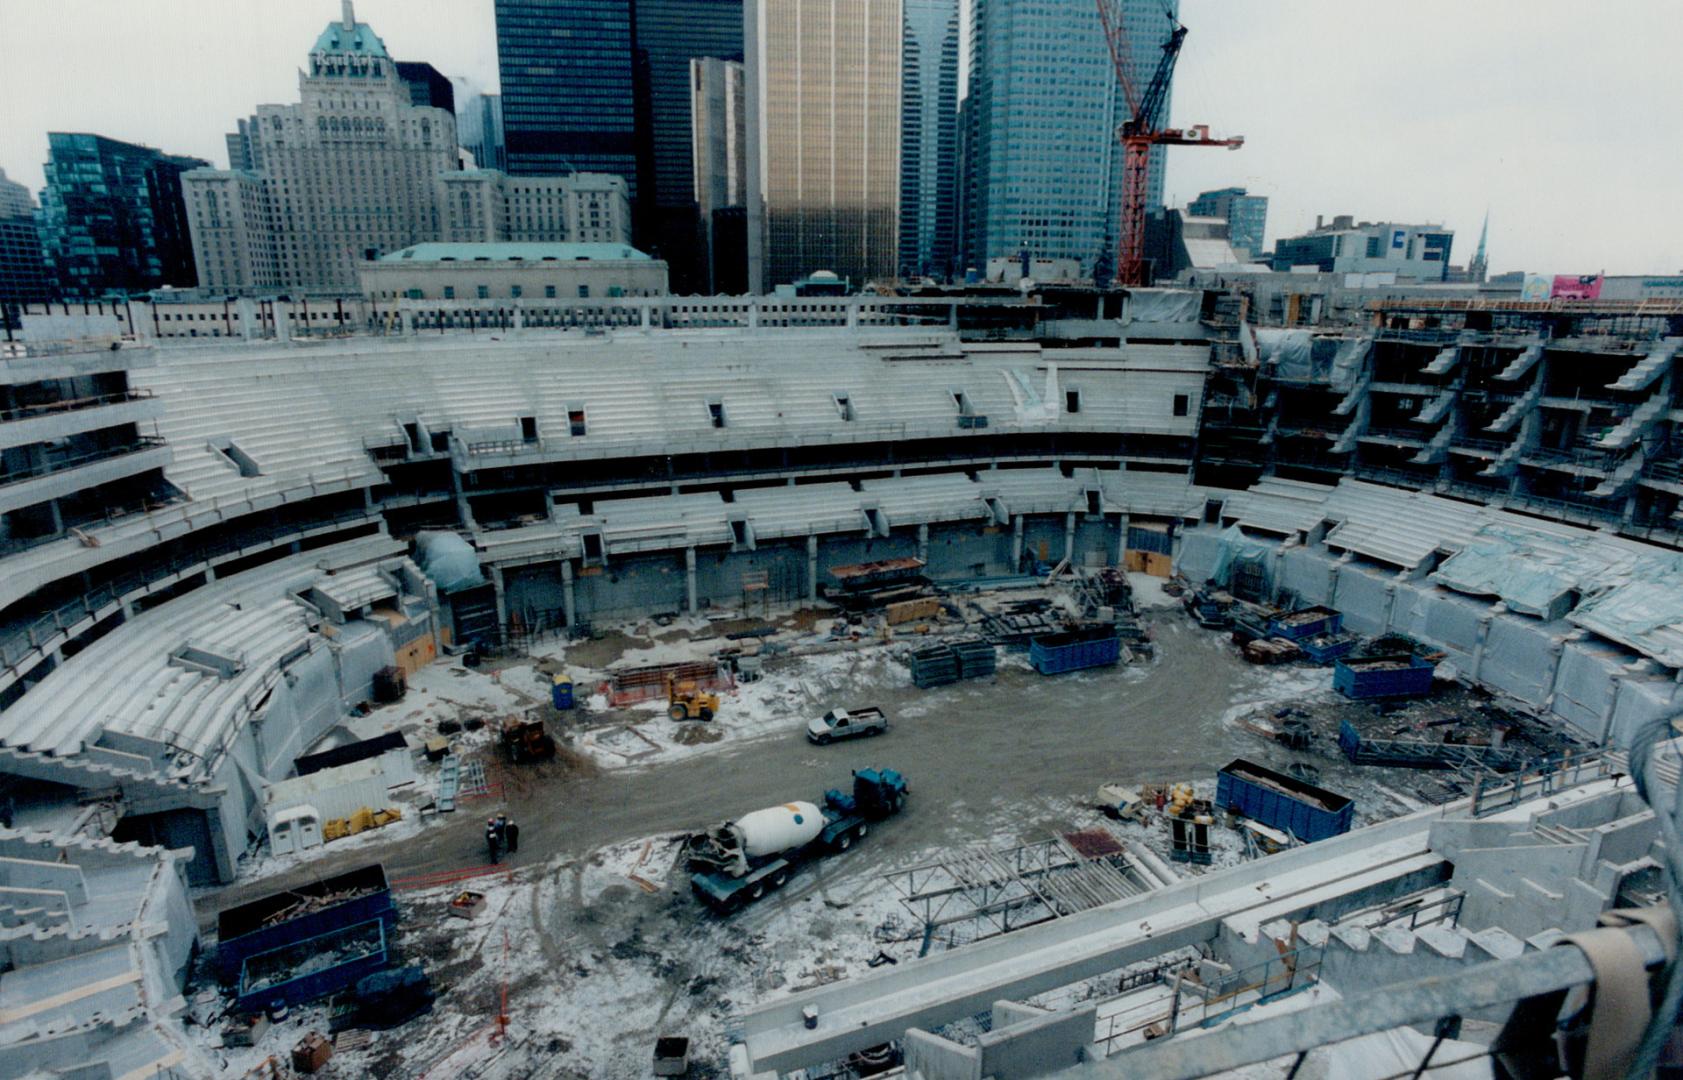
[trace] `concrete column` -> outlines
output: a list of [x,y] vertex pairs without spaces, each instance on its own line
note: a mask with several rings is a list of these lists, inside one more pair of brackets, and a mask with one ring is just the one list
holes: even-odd
[[652,328],[652,307],[650,303],[644,302],[640,308],[641,328],[646,331]]
[[407,337],[413,337],[416,333],[414,318],[414,314],[412,310],[405,308],[400,311],[400,328],[402,336]]
[[1352,555],[1348,552],[1343,555],[1329,568],[1329,585],[1327,606],[1336,608],[1337,591],[1340,575],[1344,564],[1352,559]]
[[501,567],[494,565],[489,568],[495,596],[496,608],[499,627],[508,625],[508,616],[506,600],[504,575]]
[[917,557],[927,565],[929,554],[929,527],[927,523],[921,523],[917,529]]
[[692,614],[698,613],[696,557],[696,551],[694,547],[686,547],[685,552],[685,561],[687,600],[687,611]]
[[1611,728],[1619,696],[1623,683],[1623,673],[1616,673],[1611,676],[1611,689],[1601,715],[1600,733],[1598,741],[1599,745],[1606,746],[1609,742]]
[[1074,511],[1066,512],[1066,530],[1064,556],[1065,563],[1073,563],[1077,516]]
[[1389,631],[1391,627],[1398,585],[1393,583],[1386,587],[1386,599],[1384,609],[1384,614],[1381,625],[1383,631]]
[[1481,617],[1479,621],[1479,628],[1476,634],[1469,676],[1472,680],[1477,681],[1481,670],[1484,653],[1494,613]]
[[61,510],[57,499],[51,499],[46,502],[50,516],[53,535],[63,533],[65,529]]
[[573,564],[571,559],[561,559],[560,568],[564,614],[570,632],[576,624],[577,620]]
[[847,320],[846,325],[850,328],[855,328],[859,325],[860,303],[856,297],[849,300],[847,307]]
[[1010,573],[1015,574],[1020,572],[1024,534],[1024,521],[1022,515],[1013,515],[1012,521],[1013,527]]
[[807,538],[807,600],[815,603],[818,599],[818,562],[819,540],[817,534],[809,534]]
[[212,583],[217,580],[217,574],[214,565],[207,564],[204,572],[206,584]]
[[290,319],[291,306],[289,302],[278,300],[272,302],[272,309],[275,331],[275,338],[278,342],[285,343],[290,341],[292,337],[292,327]]
[[257,324],[257,313],[255,305],[250,297],[241,297],[236,301],[235,310],[238,316],[241,336],[244,340],[249,341],[261,336]]
[[543,493],[544,507],[544,511],[546,520],[554,520],[554,500],[552,491],[545,489]]
[[1115,564],[1119,567],[1125,567],[1126,563],[1127,540],[1130,523],[1130,515],[1124,512],[1118,515],[1118,532]]
[[759,306],[757,301],[749,301],[747,309],[747,327],[750,329],[756,329],[759,324]]
[[511,318],[511,329],[518,331],[524,329],[524,310],[521,305],[516,304],[512,307]]
[[949,305],[948,322],[949,329],[957,330],[958,326],[958,311],[959,305],[955,302]]
[[[1565,639],[1555,641],[1550,650],[1550,670],[1546,693],[1541,702],[1541,710],[1552,711],[1557,692],[1558,681],[1567,640],[1578,640],[1576,631]],[[1683,677],[1682,671],[1679,677]]]

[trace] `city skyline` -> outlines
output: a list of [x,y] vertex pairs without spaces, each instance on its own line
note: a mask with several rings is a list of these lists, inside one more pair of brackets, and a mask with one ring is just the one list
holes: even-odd
[[[1683,8],[1655,3],[1628,6],[1617,23],[1587,9],[1536,9],[1501,0],[1467,11],[1442,0],[1426,0],[1405,12],[1353,11],[1325,0],[1235,11],[1207,0],[1186,0],[1181,16],[1192,30],[1177,73],[1172,122],[1203,122],[1248,139],[1236,154],[1170,154],[1164,195],[1181,206],[1203,189],[1242,185],[1271,198],[1268,241],[1308,230],[1317,214],[1440,222],[1467,236],[1475,235],[1489,206],[1491,271],[1676,273],[1683,260],[1669,239],[1683,234],[1683,209],[1666,197],[1665,178],[1677,171],[1677,132],[1655,131],[1646,111],[1616,104],[1659,100],[1667,90],[1664,63],[1630,62],[1630,50],[1656,49],[1683,32]],[[252,102],[294,100],[299,48],[336,12],[337,4],[162,0],[114,7],[91,0],[67,0],[49,7],[9,5],[0,14],[0,32],[41,45],[12,57],[0,77],[12,118],[0,133],[0,167],[39,196],[48,131],[89,132],[224,163],[227,123]],[[490,89],[498,85],[492,0],[362,0],[358,17],[378,27],[393,52]],[[155,35],[163,12],[177,16],[171,47],[196,59],[191,66],[161,66],[132,42]],[[1385,49],[1327,50],[1316,40],[1386,41]],[[75,77],[92,66],[107,75],[95,87]],[[1431,169],[1421,169],[1421,144],[1433,151]],[[79,50],[85,63],[65,65],[61,58]]]

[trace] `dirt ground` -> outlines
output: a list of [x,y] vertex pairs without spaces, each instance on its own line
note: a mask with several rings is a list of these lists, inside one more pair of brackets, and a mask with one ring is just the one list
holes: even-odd
[[[1323,785],[1358,798],[1358,821],[1387,817],[1454,793],[1431,786],[1433,774],[1349,766],[1336,750],[1337,722],[1346,715],[1387,731],[1442,729],[1445,716],[1480,723],[1491,703],[1456,689],[1410,710],[1384,712],[1331,695],[1330,669],[1248,666],[1224,635],[1202,630],[1176,608],[1160,608],[1144,615],[1157,646],[1151,662],[1047,678],[1006,656],[995,677],[924,691],[899,682],[862,678],[838,691],[838,705],[881,704],[895,721],[887,736],[816,748],[803,737],[806,712],[792,704],[786,729],[674,761],[613,770],[566,751],[552,764],[487,769],[502,799],[472,801],[397,842],[323,853],[300,867],[202,897],[201,922],[212,925],[215,910],[339,869],[379,860],[392,878],[482,865],[485,815],[505,808],[523,828],[513,878],[500,878],[493,925],[514,936],[516,959],[499,961],[496,934],[440,918],[438,894],[404,894],[399,948],[406,959],[424,961],[444,995],[426,1039],[459,1038],[486,1014],[503,981],[536,1046],[565,1045],[560,1076],[641,1075],[655,1033],[684,1030],[719,1055],[731,1014],[759,999],[856,972],[882,944],[897,904],[881,875],[955,846],[1007,847],[1094,824],[1096,788],[1107,782],[1212,781],[1217,770],[1238,756],[1284,770],[1294,763],[1314,766]],[[846,785],[850,769],[873,765],[896,767],[908,777],[913,797],[907,811],[850,854],[806,867],[776,896],[725,921],[705,913],[685,888],[670,838],[790,798],[818,801],[825,788]],[[1306,751],[1290,751],[1262,734],[1289,710],[1308,719],[1317,736]],[[637,642],[614,632],[568,648],[568,663],[607,662]],[[365,1064],[405,1076],[420,1057],[386,1041]],[[505,686],[521,679],[520,664],[503,670]],[[715,1057],[690,1075],[714,1075]],[[767,669],[801,660],[775,657]]]

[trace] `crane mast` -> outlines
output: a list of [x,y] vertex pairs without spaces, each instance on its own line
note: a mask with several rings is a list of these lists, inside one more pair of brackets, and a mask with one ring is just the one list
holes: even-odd
[[1154,145],[1169,145],[1237,148],[1243,145],[1243,136],[1220,139],[1211,135],[1207,124],[1181,129],[1163,127],[1168,89],[1187,31],[1171,13],[1169,34],[1153,74],[1143,91],[1137,86],[1129,62],[1129,46],[1120,0],[1096,0],[1099,16],[1117,78],[1124,93],[1129,115],[1116,132],[1123,154],[1123,186],[1119,230],[1116,285],[1123,287],[1149,285],[1150,262],[1144,255],[1150,152]]

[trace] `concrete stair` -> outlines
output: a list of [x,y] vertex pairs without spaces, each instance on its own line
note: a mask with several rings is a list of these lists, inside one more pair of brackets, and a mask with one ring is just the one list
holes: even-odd
[[1434,375],[1443,375],[1449,373],[1456,365],[1460,358],[1460,345],[1456,344],[1445,348],[1423,369],[1425,374]]
[[1333,415],[1340,416],[1349,415],[1360,403],[1366,399],[1369,386],[1372,380],[1371,373],[1365,369],[1347,394],[1333,410]]
[[1452,409],[1457,399],[1457,390],[1449,389],[1438,395],[1426,404],[1414,418],[1416,422],[1428,424],[1440,424]]
[[1507,433],[1527,414],[1536,408],[1543,395],[1543,388],[1541,382],[1535,384],[1487,427],[1488,431],[1495,433]]
[[1640,391],[1646,389],[1666,371],[1671,361],[1683,346],[1683,337],[1669,337],[1661,340],[1650,353],[1617,380],[1609,385],[1610,389],[1622,391]]
[[1524,349],[1501,371],[1493,377],[1498,381],[1516,381],[1529,372],[1540,360],[1543,354],[1543,347],[1541,343],[1534,343]]
[[1516,440],[1507,447],[1487,466],[1478,474],[1487,477],[1498,477],[1511,475],[1516,468],[1519,460],[1525,448],[1523,440]]
[[1641,404],[1636,409],[1596,443],[1597,448],[1619,450],[1629,447],[1646,434],[1669,410],[1671,397],[1669,387],[1663,387]]
[[1526,952],[1550,947],[1562,934],[1554,929],[1523,939],[1499,927],[1474,930],[1448,923],[1435,923],[1410,929],[1405,922],[1370,928],[1350,924],[1314,927],[1314,923],[1302,923],[1297,930],[1300,943],[1324,940],[1320,975],[1331,987],[1346,992],[1355,988],[1367,989],[1422,978],[1447,975],[1496,960],[1512,959]]
[[1609,476],[1588,493],[1593,497],[1615,497],[1624,493],[1637,479],[1645,463],[1645,455],[1641,447],[1621,462]]
[[1411,461],[1415,464],[1438,464],[1446,459],[1455,434],[1452,425],[1446,425],[1439,429]]

